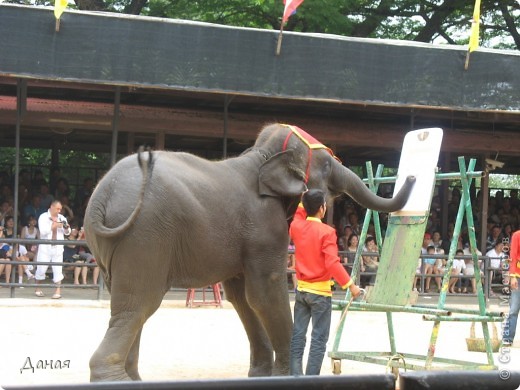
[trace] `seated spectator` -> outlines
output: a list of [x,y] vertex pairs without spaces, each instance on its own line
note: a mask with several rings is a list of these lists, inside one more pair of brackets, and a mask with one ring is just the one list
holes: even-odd
[[[57,199],[62,199],[62,196],[70,197],[70,190],[69,185],[67,179],[60,177],[57,181],[55,187],[51,192],[54,198]],[[62,200],[62,204],[63,204],[63,200]]]
[[[378,256],[370,255],[364,255],[362,257],[361,272],[369,272],[374,274],[361,277],[361,282],[364,286],[369,285],[374,285],[376,276],[375,274],[377,271],[379,263],[378,260]],[[367,236],[365,242],[365,246],[362,252],[368,252],[378,254],[378,249],[375,240],[374,236]]]
[[427,232],[426,232],[423,237],[423,239],[421,249],[421,254],[423,255],[427,254],[427,248],[432,245],[431,240],[431,234]]
[[[471,292],[476,294],[476,286],[475,271],[474,262],[472,258],[467,258],[463,261],[465,261],[465,267],[463,270],[463,275],[467,277],[463,279],[462,284],[462,292],[465,293],[470,292],[469,288],[471,285]],[[478,268],[477,267],[482,277],[483,272]]]
[[23,225],[28,223],[29,216],[34,216],[37,220],[39,216],[43,213],[47,211],[47,209],[43,208],[41,205],[41,198],[39,194],[34,194],[31,199],[31,203],[27,205],[23,208],[22,215],[22,221]]
[[348,263],[353,264],[355,260],[355,256],[358,248],[359,242],[359,238],[357,234],[353,233],[351,233],[349,237],[348,236],[346,251],[347,251],[346,258],[346,263]]
[[[371,222],[370,221],[367,231],[367,236],[371,236],[376,237],[375,225]],[[383,228],[382,225],[381,228]],[[384,231],[382,232],[383,234],[384,232]],[[383,235],[384,238],[384,233]]]
[[16,233],[14,229],[14,217],[12,216],[7,216],[5,219],[4,233],[4,237],[7,238],[14,238],[16,237]]
[[32,188],[31,179],[31,175],[29,170],[27,169],[21,169],[19,172],[19,183],[22,185],[30,192]]
[[502,236],[501,237],[502,228],[497,224],[491,228],[491,231],[487,238],[486,249],[488,251],[490,251],[494,249],[497,242],[499,239],[501,242]]
[[438,231],[441,227],[441,223],[440,218],[437,211],[435,209],[431,209],[429,218],[428,218],[426,230],[432,232]]
[[446,266],[447,260],[442,258],[438,258],[435,263],[434,268],[433,270],[435,275],[439,275],[435,277],[435,281],[439,291],[440,292],[442,288],[442,279],[446,271]]
[[[76,244],[64,244],[63,259],[63,263],[75,263],[76,261],[80,262],[79,260],[78,251],[79,249]],[[71,233],[67,236],[65,236],[65,239],[70,240],[78,240],[79,232],[78,226],[75,224],[71,224]],[[80,267],[72,266],[64,268],[66,272],[72,271],[74,276],[74,284],[79,284],[79,281],[77,281],[76,270],[78,270],[78,276],[79,278]]]
[[[10,261],[11,259],[8,253],[11,250],[9,245],[4,243],[0,243],[0,260],[3,261]],[[10,283],[11,271],[11,264],[0,264],[0,277],[5,270],[5,279],[6,283]],[[0,238],[4,238],[4,229],[0,227]]]
[[338,249],[341,251],[346,251],[347,249],[348,244],[348,240],[350,236],[353,232],[352,228],[350,224],[346,224],[348,225],[345,225],[343,235],[339,238],[338,243]]
[[432,235],[431,244],[435,249],[435,253],[438,254],[443,254],[445,253],[442,247],[443,242],[441,237],[441,233],[437,230],[435,230]]
[[[94,257],[88,249],[89,248],[81,247],[79,249],[78,255],[79,253],[79,259],[82,260],[87,264],[94,264],[96,263],[96,259]],[[96,267],[92,267],[93,277],[93,284],[98,284],[99,270],[99,266],[94,266]],[[78,239],[81,240],[85,240],[85,232],[83,228],[81,228]],[[90,267],[81,267],[83,268],[87,268],[87,272],[88,272],[88,268],[92,268]]]
[[[473,259],[466,259],[465,261],[466,265],[466,269],[462,273],[467,276],[475,275],[474,270],[475,270],[474,263]],[[470,279],[466,278],[465,280],[464,278],[465,286],[463,282],[463,292],[468,291],[470,284],[472,288],[472,293],[476,293],[476,280],[474,277]],[[472,255],[471,250],[471,243],[466,243],[463,250],[464,255]],[[479,270],[481,276],[483,276],[482,265],[482,260],[478,258],[478,265],[477,269]],[[477,256],[482,256],[482,254],[477,248],[476,251]],[[464,286],[467,289],[464,291]]]
[[24,184],[20,183],[19,185],[18,194],[18,207],[21,212],[25,206],[26,205],[30,203],[30,194],[28,189]]
[[417,282],[420,280],[422,271],[422,263],[423,263],[421,258],[419,258],[418,261],[415,274],[413,285],[413,291],[417,291],[419,288],[419,291],[422,291],[421,288],[420,284],[418,289],[417,285]]
[[46,183],[42,183],[40,186],[39,193],[41,200],[41,206],[46,212],[50,207],[51,203],[54,201],[54,197],[50,193],[49,187]]
[[11,206],[13,206],[14,202],[14,198],[13,191],[11,184],[6,183],[2,183],[1,185],[0,183],[0,198],[1,202],[6,201],[8,201]]
[[[40,239],[39,230],[37,226],[37,218],[33,215],[29,215],[27,226],[23,226],[21,233],[21,239]],[[36,258],[38,246],[37,244],[30,245],[26,243],[27,252],[27,256],[31,262]]]
[[353,232],[359,235],[361,233],[362,227],[359,223],[359,217],[357,213],[355,212],[351,212],[348,216],[348,222],[351,226],[352,232]]
[[[435,275],[434,269],[435,263],[436,262],[435,258],[428,257],[424,257],[423,259],[424,269],[424,274],[429,275]],[[430,276],[426,276],[425,279],[425,289],[428,293],[430,289],[430,282],[432,277]],[[431,255],[435,254],[435,246],[431,245],[427,247],[427,254],[431,254]],[[439,287],[439,293],[440,291],[440,285]]]
[[503,229],[504,242],[506,243],[510,243],[512,238],[512,235],[514,231],[511,223],[505,223]]
[[[18,283],[21,284],[23,283],[23,276],[25,272],[28,280],[34,279],[34,275],[30,272],[34,267],[30,264],[26,265],[22,264],[18,264]],[[26,262],[30,261],[27,255],[27,250],[25,245],[15,245],[16,251],[16,261]],[[6,254],[10,257],[12,253],[11,251]]]
[[11,204],[8,200],[3,200],[1,204],[0,205],[0,227],[4,227],[6,218],[14,215],[13,208]]
[[75,218],[74,213],[71,206],[70,205],[70,201],[68,196],[65,195],[61,196],[60,201],[62,205],[62,215],[66,218],[69,223],[74,223],[75,221],[74,216]]
[[453,239],[454,227],[454,223],[448,223],[448,226],[447,237],[442,240],[442,246],[441,246],[445,254],[449,253],[451,244],[451,242]]
[[[32,189],[32,193],[38,193],[42,184],[46,184],[47,183],[41,170],[38,169],[34,171],[33,178],[31,182]],[[48,206],[47,208],[44,210],[47,210]]]
[[[63,262],[74,263],[78,265],[71,267],[66,267],[68,272],[72,267],[73,269],[74,284],[79,286],[80,282],[79,278],[81,277],[81,284],[87,284],[88,266],[78,266],[81,264],[92,262],[93,256],[90,254],[86,254],[83,248],[75,244],[68,245],[64,245]],[[80,231],[76,225],[72,225],[71,234],[66,238],[69,240],[81,240],[80,235]]]
[[498,236],[494,244],[494,248],[490,250],[486,254],[486,256],[489,257],[489,275],[491,283],[501,283],[502,275],[502,267],[501,269],[502,261],[508,256],[503,252],[504,244],[502,241],[502,236]]
[[[450,293],[461,293],[461,281],[460,276],[462,275],[462,271],[466,266],[464,260],[460,258],[454,257],[451,272],[452,277],[450,279],[448,289]],[[455,256],[463,255],[463,249],[458,249]]]
[[85,203],[85,199],[88,199],[91,195],[93,191],[94,187],[94,180],[91,178],[85,178],[83,182],[83,186],[77,189],[76,192],[74,201],[74,205],[77,212]]

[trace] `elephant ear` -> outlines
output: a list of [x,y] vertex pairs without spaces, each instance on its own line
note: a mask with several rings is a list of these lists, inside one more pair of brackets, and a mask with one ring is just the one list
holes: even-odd
[[292,150],[287,150],[273,156],[260,167],[259,180],[259,191],[260,195],[275,196],[298,196],[307,190],[305,182],[305,175],[296,160],[297,158],[296,153]]

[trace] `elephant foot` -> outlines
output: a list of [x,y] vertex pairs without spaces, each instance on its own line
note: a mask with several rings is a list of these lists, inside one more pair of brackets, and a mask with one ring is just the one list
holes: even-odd
[[268,367],[262,367],[256,366],[258,367],[251,367],[248,373],[249,378],[250,377],[254,377],[275,376],[285,376],[289,375],[289,366],[281,367],[276,368],[278,367],[271,368],[270,366]]
[[131,380],[136,381],[140,381],[142,380],[138,372],[128,372],[128,374],[131,379]]
[[272,375],[275,376],[286,376],[290,374],[289,358],[286,359],[277,359],[275,362]]
[[271,376],[272,374],[272,368],[270,367],[265,367],[258,366],[254,367],[250,367],[248,374],[249,377],[262,377]]
[[91,359],[90,364],[90,382],[98,382],[121,381],[137,381],[141,380],[138,371],[128,373],[122,364],[109,364],[109,359],[100,361],[95,359]]
[[286,365],[282,367],[277,367],[275,366],[272,373],[273,376],[287,376],[290,374],[289,367],[290,366]]
[[101,382],[124,381],[134,381],[126,372],[122,372],[118,371],[116,372],[112,372],[106,371],[102,373],[96,372],[91,369],[90,382]]

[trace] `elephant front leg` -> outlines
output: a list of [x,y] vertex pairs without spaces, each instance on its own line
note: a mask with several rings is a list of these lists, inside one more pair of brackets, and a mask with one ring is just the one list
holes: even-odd
[[262,273],[253,271],[250,278],[246,272],[246,297],[249,304],[260,320],[268,336],[275,353],[275,360],[273,368],[272,375],[289,375],[290,347],[293,323],[291,313],[286,275],[285,269],[281,272],[273,272],[268,275],[260,276]]
[[267,376],[271,376],[273,372],[273,349],[268,336],[259,318],[249,305],[246,299],[244,280],[243,276],[239,276],[223,282],[227,300],[231,302],[236,310],[242,322],[248,337],[250,344],[250,368],[248,374],[249,377]]

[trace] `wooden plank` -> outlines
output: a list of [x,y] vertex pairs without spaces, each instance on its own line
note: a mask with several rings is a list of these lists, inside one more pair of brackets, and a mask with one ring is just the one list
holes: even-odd
[[408,305],[413,295],[412,286],[418,261],[420,254],[433,192],[435,185],[435,175],[442,139],[443,131],[437,128],[409,131],[405,137],[399,166],[394,194],[401,188],[407,176],[412,175],[416,177],[416,183],[408,201],[401,210],[390,214],[375,284],[367,296],[367,302],[372,303],[399,305]]

